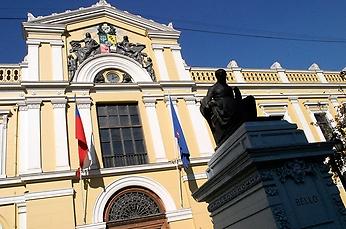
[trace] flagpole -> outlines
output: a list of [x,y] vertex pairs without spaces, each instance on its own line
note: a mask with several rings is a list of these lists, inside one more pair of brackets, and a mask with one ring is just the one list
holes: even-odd
[[[178,150],[179,145],[177,140],[175,136],[175,134],[173,134],[173,137],[175,143],[175,147],[173,149],[173,153],[174,151],[176,155],[175,164],[176,168],[178,172],[178,183],[179,191],[180,205],[182,209],[183,207],[183,197],[182,192],[181,175],[181,168],[179,168],[179,164],[180,152]],[[171,98],[169,94],[169,103],[172,103],[172,106],[170,106],[170,108],[173,107],[174,108]],[[174,133],[174,127],[173,129],[173,133]],[[173,112],[172,110],[171,113]]]
[[183,198],[182,191],[181,174],[181,168],[179,168],[179,153],[177,149],[178,145],[176,139],[175,141],[175,150],[174,150],[176,153],[176,157],[175,162],[176,168],[178,172],[178,183],[179,191],[180,205],[182,209],[183,207]]

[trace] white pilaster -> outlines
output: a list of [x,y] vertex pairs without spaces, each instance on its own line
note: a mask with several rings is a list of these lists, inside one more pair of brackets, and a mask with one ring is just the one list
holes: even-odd
[[18,213],[18,229],[27,229],[27,208],[25,200],[24,202],[17,203]]
[[290,83],[285,73],[285,69],[277,69],[277,73],[279,77],[283,84],[284,83]]
[[29,40],[27,41],[28,51],[27,59],[28,63],[28,72],[27,77],[22,79],[22,81],[39,81],[39,50],[40,42],[35,40],[36,41],[31,41]]
[[27,112],[28,134],[27,136],[29,145],[26,150],[27,154],[27,173],[42,173],[41,162],[41,120],[40,109],[42,101],[39,99],[27,99],[27,106],[28,110]]
[[238,83],[245,83],[245,80],[242,74],[241,70],[242,70],[238,65],[238,63],[234,60],[232,60],[228,63],[227,68],[231,69],[233,74],[235,78],[235,81]]
[[245,83],[245,80],[242,74],[241,69],[242,68],[232,68],[232,71],[234,75],[235,79],[237,83]]
[[27,172],[28,165],[27,167],[28,155],[29,141],[28,132],[29,134],[28,127],[28,108],[25,102],[22,102],[18,104],[19,113],[18,111],[19,121],[19,131],[18,135],[19,147],[19,174],[23,174]]
[[179,76],[179,78],[180,80],[191,81],[191,78],[186,70],[185,71],[184,63],[183,59],[181,55],[181,48],[178,46],[171,48],[172,52],[173,58],[175,62],[175,65],[177,69]]
[[294,97],[291,97],[289,98],[296,114],[296,116],[300,123],[302,124],[303,130],[307,138],[308,142],[315,142],[315,140],[308,124],[301,109],[299,105],[298,98]]
[[0,173],[0,178],[5,178],[6,176],[6,164],[7,146],[7,124],[9,111],[0,111],[0,113],[4,113],[2,115],[2,122],[0,125],[0,158],[1,162],[0,163],[1,168],[0,169],[1,175]]
[[332,106],[337,113],[340,105],[338,101],[336,96],[331,96],[329,99],[332,105]]
[[68,170],[70,169],[69,162],[69,155],[67,137],[67,133],[66,110],[66,104],[67,100],[63,98],[59,99],[55,99],[51,101],[53,105],[54,119],[55,141],[56,166],[56,171]]
[[163,141],[159,123],[155,105],[156,105],[156,99],[154,98],[143,98],[143,100],[145,107],[148,119],[149,127],[151,132],[151,136],[152,144],[153,145],[156,158],[156,162],[163,162],[167,161],[166,154]]
[[76,101],[80,115],[82,121],[86,139],[88,146],[90,156],[92,160],[92,164],[90,168],[95,169],[97,168],[97,164],[94,162],[98,161],[96,159],[95,151],[91,150],[92,144],[92,128],[91,107],[91,99],[89,98],[81,98]]
[[207,128],[203,119],[203,117],[199,111],[197,106],[195,97],[191,96],[192,97],[186,97],[184,98],[186,102],[191,122],[194,132],[195,139],[199,149],[200,155],[201,156],[210,156],[214,151],[212,145],[211,140],[207,131]]
[[52,50],[52,64],[53,62],[52,68],[53,80],[58,81],[63,81],[63,67],[62,48],[64,43],[61,41],[51,41],[50,43]]
[[279,62],[275,62],[271,65],[270,69],[276,70],[279,77],[282,83],[290,83],[285,73],[285,68],[284,70]]
[[[318,124],[313,112],[310,110],[309,110],[309,114],[310,118],[312,121],[316,129],[317,135],[318,133],[319,141],[326,141],[326,140],[320,127]],[[309,109],[308,107],[306,108]]]
[[328,83],[328,82],[324,76],[324,75],[323,71],[319,70],[315,72],[317,73],[316,74],[319,79],[321,83]]
[[165,61],[164,57],[163,52],[164,51],[162,46],[156,45],[154,43],[152,47],[155,55],[155,57],[157,62],[157,66],[159,71],[160,79],[160,81],[165,81],[169,80],[167,67]]

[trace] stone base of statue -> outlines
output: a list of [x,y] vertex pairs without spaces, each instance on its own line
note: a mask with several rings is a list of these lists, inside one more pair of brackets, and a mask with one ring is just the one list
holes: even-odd
[[323,162],[327,157],[333,153],[331,143],[308,143],[303,132],[297,129],[296,125],[283,121],[265,121],[261,122],[248,122],[241,125],[217,150],[208,164],[208,181],[193,194],[194,198],[209,204],[208,209],[213,220],[214,228],[231,228],[238,229],[255,228],[262,229],[279,228],[283,229],[290,228],[346,228],[346,211],[340,198],[338,189],[331,179],[331,175],[328,173],[329,169]]

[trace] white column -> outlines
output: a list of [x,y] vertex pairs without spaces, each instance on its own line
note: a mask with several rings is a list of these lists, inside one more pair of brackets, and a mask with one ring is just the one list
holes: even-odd
[[69,156],[67,136],[67,131],[66,110],[66,106],[67,100],[63,98],[59,99],[54,99],[51,101],[53,105],[54,119],[55,144],[56,166],[56,171],[69,170],[70,170],[69,161]]
[[64,43],[61,41],[51,41],[50,43],[52,50],[52,68],[53,80],[58,81],[62,81],[64,80],[63,75],[63,65],[62,48]]
[[22,81],[39,81],[39,48],[40,42],[38,41],[32,41],[28,40],[27,42],[28,48],[28,53],[27,57],[28,65],[28,73],[27,78],[23,78]]
[[293,97],[289,98],[296,114],[296,116],[300,123],[302,124],[303,130],[307,138],[308,142],[315,142],[315,140],[313,136],[309,126],[299,105],[298,100],[296,97]]
[[188,73],[185,69],[184,64],[184,62],[181,55],[181,48],[177,45],[176,47],[172,47],[171,49],[174,61],[175,61],[175,65],[177,69],[178,75],[179,73],[179,78],[180,80],[191,81],[191,78]]
[[91,105],[91,99],[89,98],[81,98],[76,101],[80,115],[82,121],[86,139],[89,151],[92,161],[91,169],[96,169],[97,167],[96,161],[97,162],[95,153],[92,149],[91,151],[92,144],[93,144],[91,139],[92,137],[92,126],[91,109],[90,111]]
[[0,173],[0,178],[5,178],[6,176],[6,163],[7,145],[7,128],[8,114],[4,114],[3,116],[2,114],[2,122],[0,125],[0,158],[1,162],[0,164],[1,168],[0,169],[1,175]]
[[159,71],[160,77],[160,81],[165,81],[169,80],[167,67],[165,61],[163,53],[163,47],[162,47],[159,45],[152,44],[154,45],[152,46],[155,56],[157,62],[157,66]]
[[194,132],[194,134],[199,150],[201,156],[209,156],[214,152],[211,141],[209,135],[207,131],[207,128],[203,119],[203,117],[199,111],[197,106],[195,97],[191,96],[192,97],[186,97],[184,98],[186,102],[188,111],[190,116],[191,122]]
[[26,150],[27,154],[27,173],[42,173],[41,162],[41,120],[40,109],[42,101],[39,99],[28,99],[27,102],[28,112],[27,110],[28,134],[27,136],[29,145]]
[[157,114],[155,106],[156,104],[156,99],[154,98],[143,98],[144,105],[146,110],[146,112],[148,119],[149,127],[151,132],[151,136],[152,144],[154,148],[154,152],[156,157],[156,162],[165,162],[167,161],[166,154],[163,141],[159,123]]
[[19,202],[21,203],[17,203],[18,213],[18,229],[27,229],[27,211],[26,202]]
[[28,129],[28,108],[24,101],[18,104],[18,108],[19,112],[18,111],[19,127],[18,139],[19,143],[19,173],[22,174],[27,173],[28,150],[29,146]]

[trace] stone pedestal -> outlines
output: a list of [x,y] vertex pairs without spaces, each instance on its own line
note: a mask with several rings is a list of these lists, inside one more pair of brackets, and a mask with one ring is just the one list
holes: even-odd
[[256,228],[260,229],[281,228],[346,228],[346,212],[337,188],[332,182],[328,166],[323,164],[324,159],[333,153],[331,143],[308,143],[303,132],[297,129],[296,125],[283,121],[265,121],[261,122],[246,122],[225,142],[219,147],[208,164],[208,181],[193,194],[194,198],[209,204],[208,209],[211,214],[215,228],[228,228],[237,229]]

